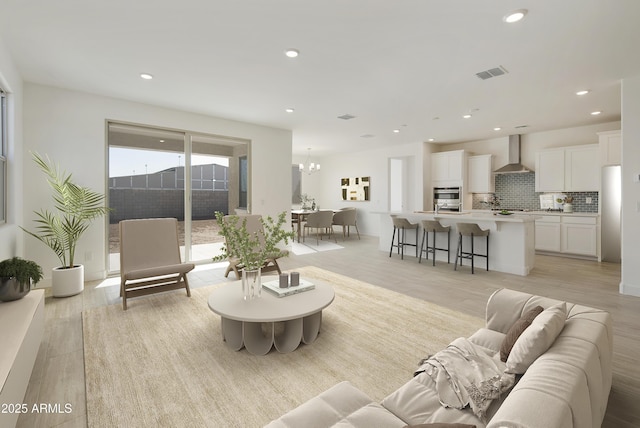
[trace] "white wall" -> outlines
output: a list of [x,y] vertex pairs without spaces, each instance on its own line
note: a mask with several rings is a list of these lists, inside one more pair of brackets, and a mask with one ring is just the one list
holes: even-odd
[[[424,143],[419,142],[395,146],[390,146],[374,150],[317,158],[313,160],[321,163],[321,170],[313,175],[303,175],[302,184],[302,192],[314,197],[322,208],[332,209],[346,207],[354,207],[358,209],[358,227],[361,234],[379,236],[379,221],[380,215],[376,213],[389,211],[389,158],[410,158],[412,164],[408,172],[409,180],[408,193],[405,210],[410,211],[423,209],[423,169]],[[369,176],[371,200],[362,202],[342,201],[341,196],[341,177]]]
[[0,260],[16,256],[24,256],[23,239],[23,232],[18,228],[22,223],[22,200],[23,186],[21,168],[23,157],[22,138],[23,127],[22,125],[23,117],[22,113],[23,97],[22,79],[9,53],[0,38],[0,85],[8,94],[8,122],[9,128],[7,154],[7,216],[5,224],[0,224]]
[[[106,120],[113,120],[242,138],[252,140],[251,189],[251,210],[256,213],[275,215],[290,208],[291,194],[291,132],[228,120],[56,88],[27,83],[24,88],[24,152],[34,151],[51,156],[64,169],[73,174],[76,181],[80,184],[106,193]],[[81,240],[76,252],[77,262],[85,264],[86,280],[103,278],[106,273],[106,219],[94,223]],[[26,155],[23,172],[25,184],[24,224],[32,228],[33,211],[45,207],[51,207],[49,190],[46,185],[42,174]],[[48,280],[50,269],[60,264],[52,251],[30,236],[25,242],[26,253],[41,264]],[[90,261],[84,257],[89,251],[91,255]]]
[[640,75],[633,78],[623,80],[622,85],[622,218],[621,226],[622,232],[622,271],[620,289],[620,293],[640,296],[640,246],[638,237],[640,237],[640,183],[634,180],[640,173],[640,117]]

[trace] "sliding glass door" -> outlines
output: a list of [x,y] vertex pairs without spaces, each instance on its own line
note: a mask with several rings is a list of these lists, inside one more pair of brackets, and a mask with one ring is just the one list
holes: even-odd
[[109,205],[112,210],[109,216],[109,272],[119,271],[119,239],[118,222],[127,219],[170,217],[178,219],[179,237],[183,261],[200,261],[209,260],[218,253],[222,238],[218,235],[215,220],[215,211],[229,212],[231,206],[238,207],[229,203],[231,190],[239,187],[238,180],[233,178],[229,160],[246,151],[247,142],[206,135],[172,131],[110,122],[108,132],[109,162]]

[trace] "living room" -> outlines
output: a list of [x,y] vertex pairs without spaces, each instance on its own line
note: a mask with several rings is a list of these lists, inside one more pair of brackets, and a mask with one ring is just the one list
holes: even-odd
[[[378,251],[378,212],[388,211],[388,158],[411,157],[415,159],[414,184],[409,187],[409,210],[427,209],[431,183],[423,178],[432,153],[446,149],[422,139],[404,140],[399,144],[390,138],[384,146],[325,154],[320,150],[312,150],[314,159],[322,164],[322,172],[302,178],[304,191],[313,195],[323,207],[340,208],[338,181],[344,176],[372,176],[372,202],[357,204],[362,241],[349,240],[342,243],[344,250],[306,256],[291,256],[283,261],[284,270],[315,266],[380,287],[386,287],[481,319],[484,315],[484,304],[492,291],[502,286],[606,309],[613,315],[615,336],[614,383],[604,426],[637,426],[640,419],[635,403],[640,393],[640,377],[633,361],[640,348],[633,331],[638,324],[640,285],[639,246],[631,239],[622,239],[622,265],[600,264],[596,262],[540,256],[537,261],[537,271],[525,279],[497,273],[470,276],[466,271],[454,273],[450,266],[437,266],[435,271],[408,260],[400,261]],[[58,263],[43,245],[28,238],[20,228],[32,222],[32,215],[50,195],[36,166],[31,162],[29,152],[34,151],[51,155],[84,184],[94,189],[104,189],[108,161],[105,144],[106,121],[113,121],[242,138],[251,141],[251,207],[253,212],[273,215],[291,208],[291,165],[304,161],[308,145],[297,142],[295,127],[286,128],[228,119],[223,115],[195,113],[168,105],[127,100],[120,94],[96,94],[89,90],[62,88],[52,84],[41,84],[35,75],[25,75],[14,58],[17,46],[0,31],[0,86],[11,94],[9,118],[11,124],[7,157],[7,222],[0,226],[0,260],[18,255],[38,260],[47,274]],[[78,249],[86,268],[88,285],[84,295],[59,301],[47,297],[47,333],[34,374],[38,386],[30,391],[29,402],[72,403],[77,411],[70,415],[30,415],[21,426],[86,426],[84,383],[81,312],[92,307],[117,303],[113,285],[100,286],[107,276],[107,241],[105,223],[97,222],[88,231]],[[625,141],[634,141],[640,137],[640,126],[635,119],[640,111],[640,73],[621,76],[621,114],[609,120],[528,133],[524,142],[523,162],[531,165],[535,149],[597,142],[597,132],[622,129]],[[623,144],[623,233],[625,237],[638,236],[637,205],[640,194],[634,175],[640,168],[640,147],[636,144]],[[502,138],[472,138],[451,143],[447,149],[462,149],[494,153],[498,164],[506,163]],[[218,266],[193,273],[194,288],[225,280],[220,273],[225,269]],[[472,331],[456,331],[464,336]],[[47,286],[48,277],[39,286]]]

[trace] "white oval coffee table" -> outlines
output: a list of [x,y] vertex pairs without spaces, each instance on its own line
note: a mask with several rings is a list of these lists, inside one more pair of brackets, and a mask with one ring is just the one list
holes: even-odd
[[[281,353],[293,352],[301,343],[310,344],[317,338],[322,323],[322,310],[332,303],[335,296],[333,288],[329,285],[313,279],[314,289],[283,297],[278,297],[263,288],[261,297],[245,301],[242,296],[241,281],[230,282],[213,291],[208,300],[208,306],[215,313],[221,316],[221,326],[223,339],[229,347],[237,351],[244,347],[253,355],[266,355],[273,346]],[[274,326],[276,322],[284,322],[284,331],[276,335]],[[265,324],[266,334],[262,331]]]

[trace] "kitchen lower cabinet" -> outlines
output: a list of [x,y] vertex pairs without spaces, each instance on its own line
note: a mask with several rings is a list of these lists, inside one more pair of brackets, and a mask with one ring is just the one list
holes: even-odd
[[561,220],[560,216],[543,216],[543,218],[535,220],[535,249],[540,251],[561,252]]
[[561,235],[561,252],[566,253],[588,256],[597,256],[597,231],[596,218],[592,217],[564,217],[562,222]]
[[599,257],[598,240],[598,220],[596,216],[586,216],[548,215],[535,220],[535,248],[537,251],[589,257]]

